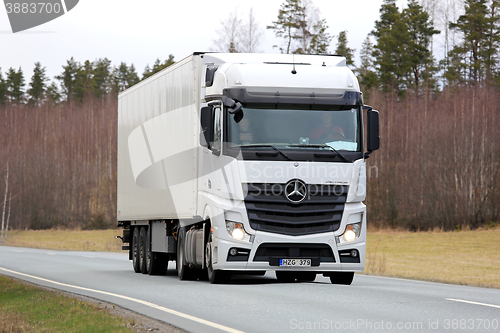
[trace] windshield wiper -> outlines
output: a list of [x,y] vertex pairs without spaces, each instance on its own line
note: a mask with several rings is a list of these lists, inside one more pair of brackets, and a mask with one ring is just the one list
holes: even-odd
[[238,147],[243,148],[255,148],[253,147],[260,148],[271,148],[277,152],[282,155],[289,160],[292,161],[293,159],[291,158],[286,154],[277,148],[273,145],[256,145],[249,144],[245,145],[241,145]]
[[290,147],[296,147],[315,148],[326,148],[335,153],[341,157],[347,162],[352,163],[352,162],[337,150],[331,146],[326,144],[304,144],[300,145],[287,145]]

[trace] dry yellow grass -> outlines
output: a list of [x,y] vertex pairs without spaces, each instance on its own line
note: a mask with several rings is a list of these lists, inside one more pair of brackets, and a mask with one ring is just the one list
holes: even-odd
[[122,243],[120,239],[115,239],[114,236],[122,234],[122,229],[112,229],[108,230],[19,230],[9,231],[7,241],[5,245],[38,248],[61,250],[89,251],[121,252],[121,247]]
[[450,232],[435,231],[431,232],[397,232],[381,231],[368,233],[367,250],[367,259],[365,273],[370,274],[417,279],[475,286],[500,288],[500,228],[493,230],[485,230]]

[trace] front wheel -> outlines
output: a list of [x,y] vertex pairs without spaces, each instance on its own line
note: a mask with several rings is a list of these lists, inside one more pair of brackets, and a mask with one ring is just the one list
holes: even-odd
[[197,280],[197,272],[190,268],[188,264],[186,266],[184,257],[185,255],[184,251],[185,231],[184,229],[181,229],[178,234],[177,249],[177,259],[176,263],[178,276],[180,280]]
[[212,264],[212,233],[210,233],[205,248],[205,261],[207,269],[208,280],[209,280],[211,284],[219,284],[224,283],[228,281],[229,277],[228,273],[220,270],[214,270]]
[[354,272],[336,272],[331,274],[329,277],[332,284],[348,285],[352,285],[351,284],[354,278]]

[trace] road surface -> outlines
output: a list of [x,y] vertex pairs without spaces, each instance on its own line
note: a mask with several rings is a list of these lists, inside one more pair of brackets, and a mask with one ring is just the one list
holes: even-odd
[[273,272],[261,277],[245,277],[234,279],[227,285],[213,285],[204,281],[181,281],[176,277],[175,263],[171,262],[166,276],[151,276],[134,273],[127,254],[121,253],[77,252],[47,250],[0,246],[0,274],[15,277],[37,284],[91,297],[112,303],[192,332],[388,332],[500,332],[500,290],[361,275],[356,275],[352,286],[331,285],[328,278],[320,276],[312,283],[278,283]]

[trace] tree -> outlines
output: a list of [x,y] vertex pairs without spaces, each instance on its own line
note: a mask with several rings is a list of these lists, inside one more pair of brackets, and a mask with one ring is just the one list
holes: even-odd
[[23,88],[25,85],[24,76],[20,67],[17,72],[13,68],[9,68],[7,75],[6,85],[7,95],[10,102],[18,104],[24,102],[24,93]]
[[213,41],[214,45],[213,51],[222,52],[236,53],[240,52],[241,27],[242,23],[241,19],[238,18],[237,10],[234,10],[229,16],[228,18],[221,21],[222,28],[216,30],[218,38]]
[[488,0],[465,0],[465,13],[458,18],[457,22],[450,23],[450,28],[455,29],[461,32],[463,36],[463,41],[450,52],[452,57],[459,58],[463,60],[454,64],[451,68],[447,68],[447,75],[451,76],[450,72],[457,73],[457,69],[462,68],[465,81],[469,82],[473,85],[485,79],[489,80],[497,63],[496,55],[498,52],[500,39],[498,26],[500,18],[498,14],[498,9],[499,3],[495,0],[491,1],[490,7],[488,9]]
[[[313,6],[311,1],[307,0],[286,0],[281,5],[277,21],[266,28],[274,30],[276,36],[285,39],[286,42],[286,53],[305,54],[327,54],[331,38],[327,32],[328,26],[325,19],[320,19],[317,8]],[[291,42],[296,42],[294,46]],[[285,50],[281,49],[284,54]]]
[[158,58],[155,62],[152,69],[147,65],[144,71],[142,79],[143,80],[166,68],[175,63],[173,54],[170,54],[168,59],[163,62],[163,64]]
[[347,35],[347,31],[343,31],[339,33],[335,54],[345,56],[347,65],[352,66],[354,66],[354,52],[355,50],[348,47]]
[[268,29],[274,30],[276,37],[283,38],[286,44],[286,54],[289,54],[291,50],[292,42],[294,38],[294,31],[299,28],[299,24],[296,16],[299,9],[299,4],[300,0],[285,0],[281,5],[278,15],[277,21],[274,21],[272,25],[267,26],[267,30]]
[[93,64],[87,59],[82,67],[81,65],[75,76],[74,96],[79,103],[83,102],[84,98],[91,94],[94,90],[94,82],[93,75],[94,71]]
[[0,67],[0,105],[5,104],[7,99],[7,85],[5,80],[4,80]]
[[404,88],[405,74],[409,72],[408,65],[408,54],[405,47],[408,43],[409,35],[398,8],[395,3],[395,0],[384,0],[380,10],[380,19],[375,22],[375,28],[371,34],[375,37],[377,42],[374,48],[375,64],[376,64],[380,83],[385,91],[395,91],[399,94]]
[[99,59],[93,62],[93,94],[98,97],[100,97],[109,93],[111,82],[110,83],[111,75],[111,61],[106,58],[102,58],[104,59]]
[[129,67],[125,62],[121,62],[119,66],[114,68],[113,71],[112,84],[114,93],[118,93],[132,86],[140,81],[133,64],[132,63]]
[[332,38],[327,31],[328,27],[324,18],[316,23],[313,27],[313,36],[310,43],[309,48],[311,54],[329,54],[328,49]]
[[260,26],[257,23],[253,14],[253,10],[251,8],[248,16],[248,20],[242,25],[240,33],[240,48],[241,52],[246,53],[253,53],[258,52],[258,48],[261,42],[263,33]]
[[65,95],[67,100],[70,100],[73,96],[76,83],[76,76],[81,66],[79,62],[76,62],[71,56],[71,59],[67,61],[67,65],[63,67],[63,71],[60,76],[56,76],[56,79],[60,80],[63,92]]
[[44,100],[44,94],[46,90],[46,83],[48,79],[45,74],[46,72],[46,68],[41,66],[40,62],[36,62],[32,78],[31,77],[30,87],[27,92],[30,95],[29,104],[37,104]]
[[431,51],[432,36],[441,32],[435,29],[429,18],[429,14],[424,11],[422,6],[420,6],[416,0],[409,0],[408,7],[402,13],[404,21],[406,25],[409,37],[408,42],[407,49],[409,65],[412,75],[408,77],[408,85],[414,85],[418,92],[422,78],[430,79],[433,72],[435,72],[434,62]]
[[361,64],[357,71],[359,74],[359,83],[363,86],[363,90],[367,91],[374,87],[378,84],[377,76],[374,70],[373,63],[373,45],[368,35],[362,44],[360,52],[360,56]]
[[56,104],[60,102],[61,98],[62,97],[58,87],[55,82],[53,82],[47,87],[46,92],[46,94],[49,100],[54,104]]

